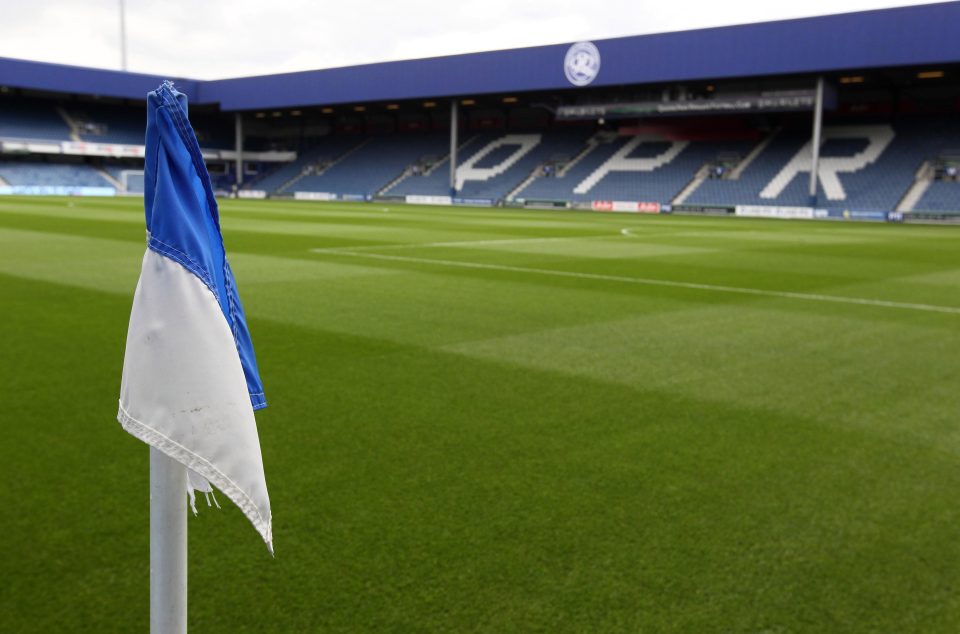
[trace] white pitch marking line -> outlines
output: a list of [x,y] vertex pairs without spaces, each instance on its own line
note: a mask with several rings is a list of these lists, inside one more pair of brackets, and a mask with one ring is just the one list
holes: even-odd
[[627,228],[623,228],[620,233],[624,236],[633,237],[634,235],[631,229]]
[[458,261],[372,253],[361,253],[344,250],[326,250],[314,249],[313,252],[325,252],[348,256],[380,260],[408,262],[463,268],[503,271],[582,279],[587,279],[653,286],[669,287],[769,297],[891,308],[960,315],[960,307],[925,304],[819,294],[749,288],[644,278],[541,269],[515,266]]
[[607,238],[611,236],[599,235],[586,236],[541,238],[495,239],[468,241],[458,241],[423,243],[409,243],[390,245],[367,245],[352,247],[340,247],[311,249],[311,252],[320,253],[348,253],[363,250],[408,249],[440,247],[452,247],[501,244],[532,243],[563,241],[571,241],[592,238]]
[[398,248],[405,248],[423,246],[434,247],[482,245],[497,244],[532,243],[570,241],[606,236],[575,236],[571,237],[552,237],[530,238],[498,239],[467,241],[435,242],[433,243],[400,245]]

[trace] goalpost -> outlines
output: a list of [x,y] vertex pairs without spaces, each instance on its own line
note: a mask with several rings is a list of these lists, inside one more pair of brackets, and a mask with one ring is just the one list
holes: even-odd
[[122,187],[122,193],[127,194],[142,194],[144,190],[144,170],[122,170],[120,173],[120,180]]

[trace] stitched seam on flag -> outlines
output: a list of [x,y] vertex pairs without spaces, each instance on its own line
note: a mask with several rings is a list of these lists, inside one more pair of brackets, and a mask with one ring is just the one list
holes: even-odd
[[230,324],[232,333],[239,358],[242,358],[239,340],[239,328],[238,324],[239,320],[235,316],[235,303],[233,299],[234,295],[233,291],[235,290],[230,281],[230,276],[226,275],[226,268],[225,266],[224,277],[224,283],[227,293],[228,307],[232,318]]
[[[191,133],[192,129],[180,106],[172,96],[170,89],[165,83],[160,89],[161,97],[164,103],[163,107],[167,109],[190,156],[196,173],[203,188],[209,212],[220,234],[221,232],[217,205],[210,186],[209,174],[203,162],[202,155],[194,133]],[[221,236],[221,248],[222,246],[222,234]]]
[[191,157],[195,169],[203,187],[211,215],[219,231],[220,229],[219,216],[217,212],[218,208],[210,185],[209,174],[203,162],[202,155],[194,133],[191,133],[192,129],[181,108],[165,83],[160,89],[165,106],[169,111],[177,126],[181,137]]
[[[173,96],[171,90],[172,85],[164,82],[158,91],[165,107],[170,114],[190,155],[199,179],[204,190],[209,212],[218,230],[220,237],[223,254],[223,270],[225,283],[227,283],[226,256],[223,244],[217,204],[212,191],[208,172],[203,162],[202,155],[194,134],[189,133],[192,129],[179,104]],[[228,310],[230,323],[238,353],[240,345],[237,333],[237,325],[238,318],[232,296],[228,289]],[[218,294],[214,292],[215,296],[219,298]]]
[[259,392],[257,393],[250,393],[250,395],[252,406],[255,411],[257,410],[264,409],[267,405],[263,392]]
[[[205,270],[188,255],[169,245],[151,236],[148,247],[162,256],[170,258],[178,263],[201,280],[214,297],[215,302],[219,303],[217,290],[208,277]],[[267,405],[263,392],[252,393],[248,391],[254,410],[264,409]],[[239,359],[241,357],[236,326],[235,325],[232,332]]]
[[[253,521],[266,525],[265,521],[257,506],[247,494],[233,481],[214,466],[206,459],[165,435],[133,417],[120,405],[118,411],[118,419],[125,428],[129,424],[139,427],[139,431],[162,443],[166,447],[157,447],[163,449],[171,449],[178,457],[187,456],[188,466],[197,472],[208,471],[215,474],[215,478],[207,478],[225,483],[222,489],[235,490],[238,496],[243,497],[243,502],[239,503],[241,508],[250,507],[257,517]],[[206,477],[206,473],[200,474]]]
[[176,261],[200,279],[208,288],[213,293],[219,304],[218,292],[212,281],[212,278],[205,269],[188,255],[168,244],[154,237],[152,235],[148,246],[159,253]]
[[131,416],[120,402],[117,418],[124,430],[149,445],[155,447],[201,475],[214,484],[238,506],[261,534],[272,550],[272,518],[265,520],[259,509],[246,492],[207,460],[165,435]]
[[[230,280],[231,276],[224,274],[224,282],[227,292],[228,304],[231,314],[235,314],[236,303],[234,300],[234,292],[235,288]],[[267,405],[263,392],[254,393],[247,390],[254,410],[264,409]],[[240,347],[239,332],[239,319],[233,317],[231,327],[237,353],[239,358],[243,358]]]

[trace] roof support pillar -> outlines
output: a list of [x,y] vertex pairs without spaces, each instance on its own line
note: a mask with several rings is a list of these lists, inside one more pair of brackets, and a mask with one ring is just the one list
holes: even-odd
[[449,176],[450,192],[451,198],[456,196],[456,177],[457,159],[458,137],[458,103],[454,97],[451,101],[450,134],[450,152],[449,156],[450,170]]
[[236,156],[235,161],[236,183],[239,190],[243,183],[243,165],[242,154],[244,150],[243,137],[243,128],[242,113],[238,112],[235,115],[235,146]]
[[823,103],[824,81],[822,76],[817,78],[815,103],[814,108],[813,136],[811,150],[811,156],[812,158],[809,185],[809,200],[810,206],[816,206],[818,193],[818,176],[822,130],[822,119]]

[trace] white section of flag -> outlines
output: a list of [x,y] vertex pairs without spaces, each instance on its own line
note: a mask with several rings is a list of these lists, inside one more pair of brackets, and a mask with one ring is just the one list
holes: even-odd
[[178,263],[149,249],[145,255],[131,313],[123,371],[118,419],[125,430],[181,463],[210,482],[238,506],[257,529],[272,552],[272,521],[255,418],[233,335],[213,293],[202,281]]

